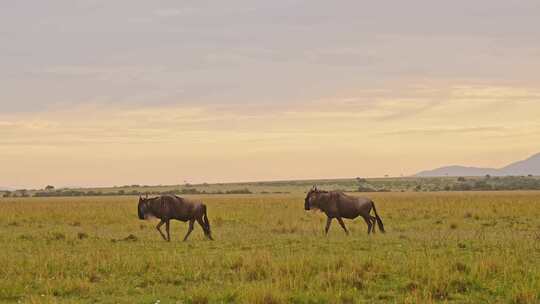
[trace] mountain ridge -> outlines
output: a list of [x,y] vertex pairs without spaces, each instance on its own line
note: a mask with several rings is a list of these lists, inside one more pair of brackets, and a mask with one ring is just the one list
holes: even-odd
[[450,176],[481,176],[490,175],[495,176],[530,175],[540,175],[540,153],[537,153],[523,160],[517,161],[501,168],[488,168],[464,166],[457,165],[445,166],[430,170],[421,171],[414,175],[416,177],[427,177]]

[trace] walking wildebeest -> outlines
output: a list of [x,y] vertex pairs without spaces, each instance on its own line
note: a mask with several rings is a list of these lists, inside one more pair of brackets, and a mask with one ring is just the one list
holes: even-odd
[[[354,219],[359,216],[363,217],[368,227],[368,235],[372,232],[375,233],[375,223],[377,223],[381,232],[385,232],[382,220],[377,213],[374,202],[368,198],[360,197],[355,197],[347,195],[341,192],[331,191],[319,191],[315,185],[307,194],[305,201],[305,210],[309,210],[312,208],[316,208],[327,214],[327,221],[325,231],[327,235],[332,219],[336,218],[346,234],[350,234],[341,218]],[[371,216],[369,212],[373,209],[375,217]]]
[[[169,228],[169,223],[171,219],[173,219],[185,222],[189,221],[189,229],[183,240],[186,241],[188,237],[194,228],[194,222],[197,221],[203,229],[205,235],[208,239],[213,240],[211,235],[210,224],[207,216],[206,205],[201,202],[172,195],[164,195],[154,198],[145,198],[139,197],[138,210],[139,219],[143,220],[153,216],[161,220],[156,227],[160,234],[166,241],[170,241]],[[160,228],[165,223],[167,236],[164,235]]]

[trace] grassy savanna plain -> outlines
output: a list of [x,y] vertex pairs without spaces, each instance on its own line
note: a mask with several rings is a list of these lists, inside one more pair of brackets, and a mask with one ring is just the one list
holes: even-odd
[[328,236],[323,235],[325,216],[319,212],[306,212],[303,208],[304,193],[280,194],[228,195],[195,196],[206,203],[215,241],[206,241],[198,225],[187,242],[180,242],[187,229],[187,224],[172,221],[170,243],[163,241],[154,227],[157,221],[138,221],[136,210],[137,196],[57,198],[0,198],[0,303],[157,303],[240,303],[515,303],[539,303],[540,296],[540,192],[452,192],[406,193],[369,193],[361,194],[373,198],[387,230],[386,234],[367,235],[364,220],[345,221],[352,233],[347,237],[335,221]]

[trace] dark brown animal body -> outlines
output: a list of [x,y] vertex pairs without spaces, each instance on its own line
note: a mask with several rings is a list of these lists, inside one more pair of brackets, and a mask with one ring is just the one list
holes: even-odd
[[[354,219],[359,216],[363,217],[368,227],[368,235],[372,232],[375,233],[375,224],[377,223],[381,232],[385,232],[383,223],[376,210],[374,202],[368,198],[360,197],[355,197],[347,195],[341,192],[331,191],[320,191],[314,186],[308,193],[305,199],[305,210],[309,210],[313,208],[319,209],[327,215],[327,222],[325,232],[327,235],[332,219],[336,218],[347,235],[349,233],[342,219]],[[374,212],[375,216],[369,215],[372,209]]]
[[[210,225],[207,215],[206,205],[200,201],[178,197],[173,195],[164,195],[153,198],[139,198],[138,211],[139,219],[147,219],[150,217],[155,217],[161,220],[156,227],[160,234],[166,241],[170,241],[170,236],[169,232],[170,220],[177,220],[185,222],[189,222],[189,226],[188,231],[184,238],[185,242],[194,228],[194,222],[197,221],[202,228],[206,237],[212,240]],[[167,236],[164,235],[160,228],[165,223]]]

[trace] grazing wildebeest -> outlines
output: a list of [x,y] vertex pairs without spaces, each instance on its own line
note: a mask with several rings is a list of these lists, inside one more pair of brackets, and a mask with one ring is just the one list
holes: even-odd
[[[169,223],[171,219],[179,220],[185,222],[189,221],[189,229],[183,240],[186,241],[188,237],[194,228],[194,222],[197,221],[203,229],[205,235],[208,239],[212,240],[210,225],[207,215],[206,205],[201,202],[172,195],[163,195],[155,198],[145,198],[139,197],[138,211],[138,215],[141,220],[153,217],[160,219],[160,221],[156,227],[160,234],[166,241],[170,241],[169,228]],[[167,236],[164,235],[160,228],[165,223]]]
[[[375,223],[377,223],[381,232],[385,232],[382,220],[377,213],[374,202],[368,198],[360,197],[355,197],[347,195],[341,192],[333,191],[324,191],[318,190],[315,185],[307,194],[305,201],[305,210],[309,210],[313,208],[319,209],[327,215],[327,221],[325,231],[327,235],[332,219],[336,218],[347,235],[349,233],[342,219],[343,218],[350,219],[354,219],[359,216],[363,217],[368,227],[368,235],[372,232],[375,233]],[[371,216],[369,212],[373,209],[375,217]]]

